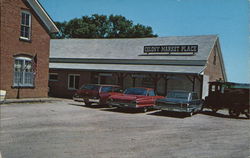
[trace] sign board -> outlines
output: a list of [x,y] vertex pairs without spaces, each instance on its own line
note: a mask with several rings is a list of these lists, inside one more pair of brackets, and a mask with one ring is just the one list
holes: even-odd
[[152,46],[144,46],[144,53],[193,53],[198,52],[198,45],[156,45]]

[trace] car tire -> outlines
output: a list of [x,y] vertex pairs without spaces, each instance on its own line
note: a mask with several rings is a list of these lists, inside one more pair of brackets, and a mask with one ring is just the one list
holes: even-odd
[[193,116],[194,112],[192,110],[189,114],[190,117]]
[[143,107],[142,110],[145,114],[148,110],[148,108],[147,107]]
[[212,112],[215,113],[219,110],[216,108],[212,108]]
[[233,109],[229,109],[229,115],[232,117],[236,117],[234,118],[239,117],[240,113],[238,110]]
[[85,106],[91,106],[92,103],[88,102],[84,102],[85,104]]

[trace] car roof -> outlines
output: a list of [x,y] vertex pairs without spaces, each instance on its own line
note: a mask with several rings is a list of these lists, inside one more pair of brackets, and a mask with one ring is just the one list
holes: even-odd
[[128,87],[131,88],[140,88],[150,90],[154,90],[154,88],[141,87]]
[[167,92],[179,92],[192,93],[197,93],[192,91],[179,90],[171,90]]

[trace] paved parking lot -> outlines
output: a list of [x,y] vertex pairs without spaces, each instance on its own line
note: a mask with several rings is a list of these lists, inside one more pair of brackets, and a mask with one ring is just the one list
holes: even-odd
[[0,150],[3,158],[119,158],[185,158],[247,158],[250,154],[250,120],[244,119],[244,116],[240,119],[229,118],[224,110],[219,114],[214,115],[208,111],[188,117],[184,115],[154,111],[143,113],[106,108],[96,107],[86,107],[81,103],[74,102],[70,100],[62,100],[62,101],[47,103],[15,104],[1,105],[1,121]]

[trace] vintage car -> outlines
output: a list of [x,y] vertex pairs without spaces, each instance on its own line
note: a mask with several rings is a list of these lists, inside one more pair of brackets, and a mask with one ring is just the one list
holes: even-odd
[[180,91],[169,91],[165,99],[157,99],[156,102],[156,106],[153,108],[158,109],[164,111],[182,112],[187,113],[191,116],[196,112],[198,112],[202,110],[203,102],[201,99],[199,99],[196,92]]
[[250,84],[239,83],[227,82],[217,81],[215,82],[209,82],[209,95],[205,98],[204,107],[208,109],[210,109],[215,113],[219,110],[223,109],[227,109],[231,117],[239,117],[241,113],[242,114],[245,114],[248,119],[250,119]]
[[155,101],[156,99],[165,98],[162,96],[157,96],[155,93],[154,89],[150,88],[145,88],[137,87],[135,88],[127,88],[121,96],[121,94],[117,95],[114,94],[109,97],[108,104],[111,106],[121,108],[131,108],[142,109],[144,113],[145,112],[149,109],[147,108],[151,108],[155,105]]
[[108,99],[110,95],[115,95],[113,94],[119,95],[117,94],[122,94],[122,91],[120,87],[116,85],[111,85],[93,84],[88,84],[81,86],[82,87],[78,90],[77,90],[73,97],[73,100],[76,101],[82,101],[86,104],[84,105],[91,105],[92,103],[96,103],[99,105],[105,105],[107,100]]

